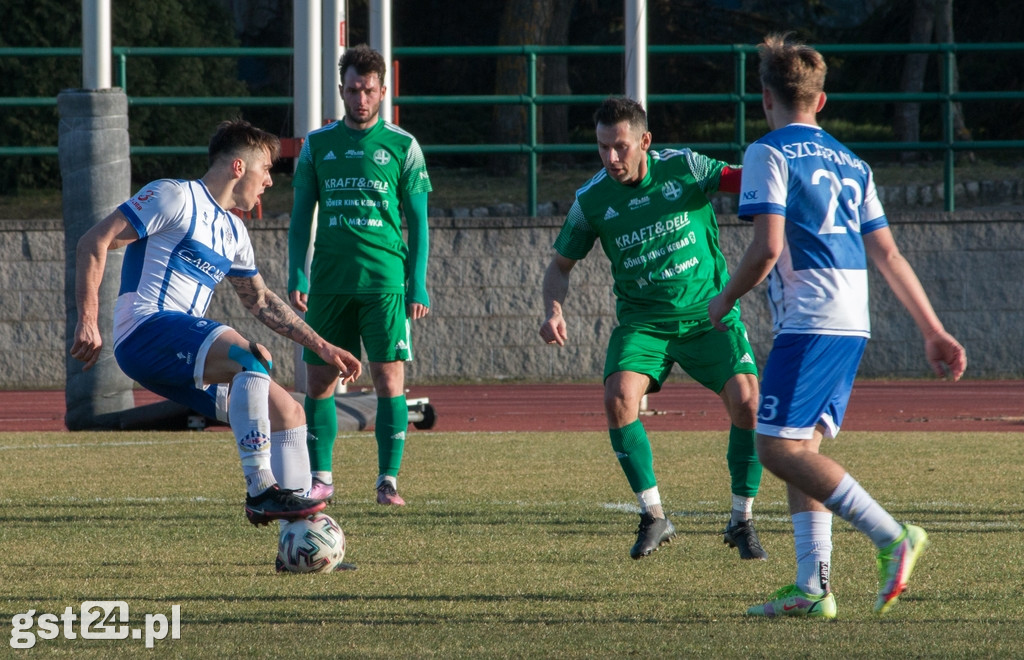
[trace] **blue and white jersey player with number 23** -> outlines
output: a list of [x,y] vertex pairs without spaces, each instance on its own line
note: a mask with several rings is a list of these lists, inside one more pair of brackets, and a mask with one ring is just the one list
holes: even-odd
[[796,582],[779,590],[769,602],[748,609],[751,616],[798,616],[832,620],[836,615],[836,602],[830,588],[831,526],[833,512],[870,538],[878,549],[879,590],[874,610],[881,614],[889,609],[906,586],[915,563],[927,544],[927,535],[921,527],[900,524],[835,461],[818,453],[822,439],[835,437],[841,425],[861,357],[869,335],[867,257],[874,263],[924,335],[926,355],[937,375],[959,379],[966,366],[965,350],[942,326],[914,272],[896,246],[866,163],[817,125],[816,115],[825,105],[825,63],[820,53],[805,45],[788,41],[785,35],[769,35],[759,47],[763,105],[771,132],[750,146],[744,157],[739,216],[754,223],[754,239],[724,290],[709,303],[709,318],[717,325],[737,300],[767,276],[775,339],[763,372],[757,424],[757,451],[763,466],[787,483],[797,560]]

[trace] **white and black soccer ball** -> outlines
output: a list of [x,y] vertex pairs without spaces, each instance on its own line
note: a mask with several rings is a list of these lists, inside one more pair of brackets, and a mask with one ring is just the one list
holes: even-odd
[[312,516],[283,524],[279,539],[278,566],[289,572],[300,573],[322,573],[334,571],[343,561],[345,553],[345,537],[343,531],[336,521],[324,513],[318,513]]

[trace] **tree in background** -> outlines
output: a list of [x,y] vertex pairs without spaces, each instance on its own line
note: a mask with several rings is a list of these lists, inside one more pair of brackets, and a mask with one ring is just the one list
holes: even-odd
[[[769,31],[792,30],[809,43],[906,43],[915,28],[925,41],[953,39],[952,25],[960,41],[1020,41],[1024,22],[1019,0],[988,0],[984,3],[916,0],[647,0],[649,44],[756,44]],[[622,0],[516,0],[476,3],[469,12],[448,0],[393,2],[393,46],[458,46],[506,44],[623,45],[623,6]],[[293,4],[289,0],[112,0],[115,46],[291,46]],[[129,96],[288,96],[292,90],[292,62],[287,58],[247,57],[235,61],[207,58],[128,59]],[[525,61],[519,59],[498,57],[406,57],[401,63],[401,83],[388,91],[395,96],[526,94]],[[426,145],[525,142],[526,119],[523,107],[469,105],[403,105],[400,121]],[[827,54],[830,88],[839,93],[939,89],[938,69],[925,54],[915,66],[904,54]],[[941,116],[939,103],[919,103],[910,129],[904,108],[892,103],[833,102],[824,119],[842,140],[940,139]],[[5,20],[0,25],[0,46],[77,46],[81,40],[80,5],[66,0],[6,3]],[[132,107],[130,111],[132,145],[202,145],[215,122],[238,108]],[[612,94],[624,91],[622,56],[542,56],[538,90],[543,94]],[[735,109],[729,104],[656,104],[649,109],[649,121],[661,144],[730,141]],[[732,92],[732,57],[707,55],[655,56],[650,58],[650,94]],[[78,58],[0,58],[0,97],[55,96],[62,89],[80,86],[81,68]],[[1024,57],[958,51],[957,73],[966,90],[1024,89]],[[965,102],[959,112],[958,140],[966,137],[965,113],[971,117],[970,133],[978,139],[1015,139],[1024,133],[1024,101]],[[0,115],[0,143],[7,145],[54,145],[57,133],[56,108],[6,108]],[[543,143],[592,142],[591,106],[541,105],[539,128]],[[17,157],[0,160],[0,192],[55,185],[58,178],[56,159]],[[183,173],[203,169],[202,157],[133,158],[133,175],[143,180],[172,168]],[[285,137],[293,132],[290,106],[245,107],[244,117]],[[370,0],[349,0],[349,44],[367,41]],[[456,167],[485,165],[486,156],[430,154],[431,163]],[[748,106],[749,135],[761,129],[759,108]],[[746,89],[759,90],[755,67],[748,60]],[[909,83],[892,75],[906,67]],[[895,157],[895,152],[881,152],[875,160]],[[522,156],[514,156],[512,170],[524,163]],[[593,155],[570,159],[593,164]]]
[[[547,144],[564,144],[569,142],[569,118],[568,107],[563,104],[547,104],[542,107],[542,141]],[[569,80],[569,57],[564,55],[547,56],[543,85],[541,93],[545,95],[569,95],[573,92]],[[564,0],[555,3],[549,28],[548,37],[545,43],[552,46],[569,46],[570,26],[575,0]],[[551,155],[546,160],[550,161],[571,162],[571,158],[564,155]]]
[[[218,4],[202,0],[115,0],[112,4],[112,43],[116,46],[164,46],[185,47],[237,45],[231,20]],[[129,96],[247,96],[246,85],[238,80],[235,59],[199,57],[150,58],[132,57],[128,60],[126,90]],[[4,20],[0,22],[0,47],[64,47],[81,45],[82,26],[79,2],[71,12],[67,0],[36,0],[32,2],[8,3]],[[240,114],[238,107],[175,108],[134,106],[129,108],[129,132],[132,145],[205,145],[218,121]],[[81,59],[68,57],[0,58],[0,97],[55,97],[61,90],[81,87]],[[7,145],[53,145],[57,143],[58,121],[56,106],[5,109],[0,124],[0,139]],[[59,186],[57,159],[18,157],[0,161],[0,192]],[[206,164],[204,156],[133,157],[132,172],[135,180],[151,180],[172,171],[179,175],[202,174]]]
[[[914,44],[937,43],[947,44],[954,43],[953,28],[953,0],[913,0],[913,8],[910,22],[908,43]],[[941,54],[934,58],[929,58],[929,53],[908,53],[905,57],[901,78],[900,91],[907,93],[919,93],[924,90],[926,69],[929,59],[935,59],[938,71],[942,72]],[[921,140],[920,122],[921,104],[917,102],[905,102],[896,104],[893,122],[896,140],[903,142],[916,142]],[[962,103],[954,103],[953,108],[954,140],[971,140],[971,134],[965,123]],[[959,71],[954,58],[951,93],[959,91]],[[917,151],[904,151],[900,158],[905,162],[916,160],[921,156]],[[973,153],[964,155],[973,161]]]
[[[556,5],[565,3],[569,0],[507,0],[501,20],[498,46],[545,44],[547,41]],[[527,142],[527,108],[522,105],[496,104],[493,111],[494,142],[500,144],[521,144]],[[494,94],[499,95],[518,95],[527,93],[529,69],[527,60],[521,56],[498,58]],[[490,172],[497,175],[525,173],[525,163],[523,157],[498,155],[491,159]],[[536,68],[536,83],[538,92],[544,89],[546,58],[538,57]]]
[[[0,23],[0,47],[36,47],[81,45],[81,22],[77,12],[67,11],[66,3],[59,0],[38,0],[5,6],[7,16]],[[0,97],[55,97],[62,90],[81,87],[81,62],[73,58],[20,58],[0,57]],[[6,146],[56,145],[58,134],[57,110],[55,106],[39,108],[5,108],[0,116],[0,140]],[[59,185],[59,166],[56,158],[11,157],[0,160],[0,194],[26,189]],[[71,44],[67,43],[67,35],[76,35]]]

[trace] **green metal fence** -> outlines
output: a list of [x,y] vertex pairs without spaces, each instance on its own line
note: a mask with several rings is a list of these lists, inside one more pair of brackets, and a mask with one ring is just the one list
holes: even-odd
[[[423,144],[427,154],[523,154],[528,157],[527,200],[529,214],[537,215],[538,155],[592,151],[592,144],[542,144],[538,138],[537,110],[542,104],[597,105],[606,95],[541,95],[537,88],[537,58],[552,56],[624,56],[623,46],[498,46],[490,47],[401,47],[392,49],[396,58],[428,58],[523,57],[527,64],[527,88],[519,95],[399,95],[393,99],[394,106],[493,105],[521,105],[527,109],[527,141],[516,144]],[[1024,91],[1012,90],[953,92],[956,53],[977,52],[1009,55],[1024,51],[1024,43],[934,44],[832,44],[815,46],[824,54],[889,54],[932,53],[941,56],[941,89],[935,92],[913,93],[882,92],[872,93],[829,93],[829,102],[913,102],[938,104],[942,111],[942,132],[939,140],[914,142],[847,142],[854,150],[897,151],[910,150],[940,152],[944,163],[944,210],[954,211],[955,153],[961,151],[1024,149],[1024,140],[954,140],[953,105],[965,101],[999,102],[1024,99]],[[747,59],[757,51],[754,45],[719,45],[689,46],[649,45],[648,55],[719,55],[733,58],[733,90],[725,93],[648,93],[648,106],[667,103],[732,105],[734,117],[734,129],[732,141],[691,143],[685,145],[699,151],[732,151],[738,156],[748,144],[746,104],[760,104],[760,92],[747,90]],[[292,48],[209,48],[113,47],[113,54],[117,65],[116,86],[126,89],[129,107],[158,106],[288,106],[294,102],[291,96],[269,97],[133,97],[126,85],[129,59],[146,57],[292,57]],[[0,57],[81,57],[81,48],[0,48]],[[132,155],[205,154],[207,146],[132,146]],[[45,145],[0,146],[0,156],[57,156],[57,147]],[[56,106],[55,97],[0,98],[0,108]]]

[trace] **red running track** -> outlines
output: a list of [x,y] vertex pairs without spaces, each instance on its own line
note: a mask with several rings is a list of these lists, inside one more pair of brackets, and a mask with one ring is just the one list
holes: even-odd
[[[856,383],[843,429],[850,431],[917,431],[1024,432],[1024,381],[964,381],[957,384],[939,381],[865,381]],[[410,386],[409,398],[428,397],[438,416],[433,431],[511,431],[606,430],[600,384],[499,384],[493,385]],[[647,398],[649,413],[642,418],[649,431],[723,430],[730,424],[718,397],[694,383],[668,383],[662,391]],[[64,431],[64,391],[0,391],[0,431]],[[135,391],[136,406],[161,400],[144,391]]]

